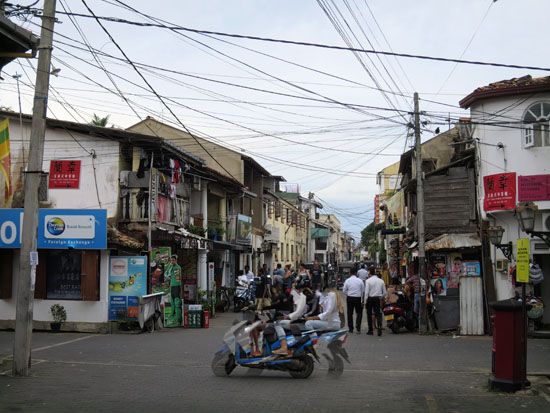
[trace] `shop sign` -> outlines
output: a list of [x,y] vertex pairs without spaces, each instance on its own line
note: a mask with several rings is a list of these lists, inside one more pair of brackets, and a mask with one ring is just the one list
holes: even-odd
[[166,269],[170,263],[171,251],[171,247],[163,246],[163,247],[152,248],[151,254],[152,276],[151,274],[152,293],[162,292],[166,294],[170,293],[170,282],[169,278],[166,274]]
[[479,276],[481,275],[481,271],[480,262],[478,261],[464,261],[463,264],[463,272],[465,276]]
[[79,189],[80,183],[81,160],[50,160],[50,169],[48,185],[48,189]]
[[252,240],[252,218],[248,216],[239,214],[237,217],[237,240],[236,238],[237,243],[246,244],[251,244]]
[[530,268],[529,264],[530,252],[530,242],[529,238],[521,238],[517,239],[516,248],[516,281],[525,283],[529,282],[529,272]]
[[115,321],[121,319],[137,319],[139,312],[139,297],[147,294],[147,256],[112,256],[109,261],[109,321]]
[[[106,210],[39,209],[38,216],[37,248],[60,249],[72,248],[77,249],[107,249],[107,214]],[[20,248],[21,244],[23,225],[23,209],[0,209],[0,248]]]
[[484,201],[484,211],[505,210],[513,210],[516,206],[516,172],[511,173],[503,173],[485,176],[483,179],[484,185],[484,192],[485,196]]
[[550,173],[545,175],[518,176],[518,202],[537,201],[541,201],[550,200]]

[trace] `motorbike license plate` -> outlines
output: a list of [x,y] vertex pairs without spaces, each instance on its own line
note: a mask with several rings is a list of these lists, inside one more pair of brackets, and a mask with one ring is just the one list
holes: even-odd
[[386,321],[390,321],[394,319],[394,315],[392,314],[388,314],[390,315],[385,315],[385,317],[384,317]]

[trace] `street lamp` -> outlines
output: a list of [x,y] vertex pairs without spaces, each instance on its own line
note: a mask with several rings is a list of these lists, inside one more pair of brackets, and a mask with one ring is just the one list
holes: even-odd
[[513,249],[513,245],[511,241],[505,244],[501,244],[502,237],[505,230],[500,226],[491,227],[487,228],[488,237],[491,243],[496,247],[501,250],[501,251],[508,261],[512,261],[511,260]]
[[520,203],[516,208],[516,216],[522,230],[524,232],[531,236],[535,236],[539,238],[544,241],[546,245],[550,247],[550,232],[546,231],[534,231],[535,223],[535,218],[538,212],[538,206],[532,202],[528,202],[526,203]]

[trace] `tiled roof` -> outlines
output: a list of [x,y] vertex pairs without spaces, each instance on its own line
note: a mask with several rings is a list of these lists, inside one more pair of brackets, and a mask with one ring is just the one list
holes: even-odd
[[468,108],[475,102],[479,100],[494,97],[512,95],[550,91],[550,76],[540,77],[536,77],[534,78],[529,75],[523,77],[504,80],[492,83],[488,85],[477,88],[471,93],[460,101],[459,104],[462,108]]

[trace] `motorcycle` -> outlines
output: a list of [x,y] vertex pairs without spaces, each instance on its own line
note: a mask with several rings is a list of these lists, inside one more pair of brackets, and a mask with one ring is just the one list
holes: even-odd
[[238,279],[238,284],[235,290],[234,299],[234,312],[240,312],[244,308],[254,304],[255,294],[255,285],[253,281],[247,283]]
[[302,379],[307,378],[314,372],[314,361],[321,362],[316,349],[325,344],[331,355],[323,354],[329,364],[329,373],[341,375],[344,369],[343,359],[350,363],[348,355],[343,346],[347,337],[347,329],[325,332],[305,329],[297,324],[291,324],[290,329],[285,331],[288,348],[293,352],[291,356],[274,354],[273,350],[280,348],[280,342],[272,325],[268,325],[263,332],[263,350],[261,356],[256,357],[251,355],[252,351],[250,339],[250,333],[259,326],[262,321],[257,321],[250,324],[247,320],[235,323],[224,335],[222,348],[216,353],[211,365],[213,373],[217,376],[229,376],[237,366],[246,367],[260,373],[264,370],[275,370],[288,372],[293,378]]
[[396,291],[395,293],[398,297],[396,302],[386,304],[383,309],[384,319],[386,320],[387,326],[394,334],[398,334],[401,328],[405,328],[410,332],[414,331],[417,325],[417,320],[411,305],[402,291]]

